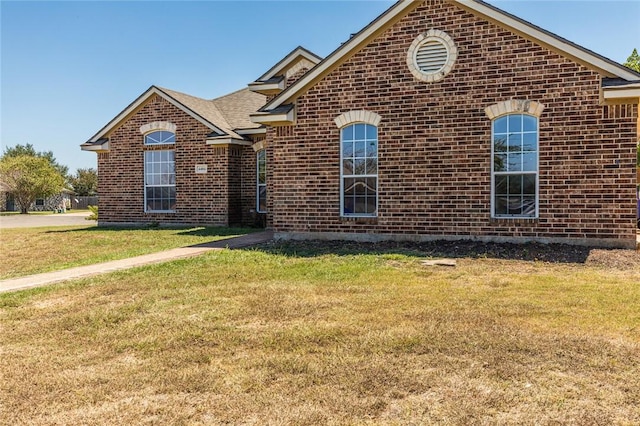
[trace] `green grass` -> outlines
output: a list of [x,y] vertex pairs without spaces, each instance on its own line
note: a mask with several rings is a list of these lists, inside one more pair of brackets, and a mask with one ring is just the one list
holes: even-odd
[[256,231],[251,229],[235,228],[218,228],[214,227],[141,229],[96,227],[88,223],[88,226],[39,228],[17,228],[0,230],[0,279],[9,278],[114,260],[227,238]]
[[276,248],[215,251],[202,256],[38,289],[0,295],[0,378],[0,417],[8,424],[349,424],[609,424],[628,425],[640,423],[640,285],[640,270],[507,260],[460,258],[456,267],[422,267],[420,253],[333,253],[309,247],[299,255]]

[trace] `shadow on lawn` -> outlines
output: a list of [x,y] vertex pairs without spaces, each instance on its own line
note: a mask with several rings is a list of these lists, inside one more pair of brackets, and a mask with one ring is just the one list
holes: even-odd
[[98,232],[102,233],[107,232],[134,231],[145,231],[150,233],[150,235],[157,231],[162,231],[173,230],[178,231],[174,235],[188,236],[211,237],[221,237],[243,235],[260,231],[260,229],[253,228],[205,227],[190,226],[180,227],[172,227],[148,225],[146,226],[92,226],[84,228],[53,230],[46,231],[45,233],[56,233],[93,232]]
[[406,256],[426,258],[483,258],[548,262],[557,263],[578,263],[582,264],[586,262],[592,249],[588,247],[574,246],[562,244],[552,244],[528,243],[524,244],[502,243],[488,243],[476,241],[437,241],[417,243],[411,242],[388,242],[364,243],[345,241],[273,241],[255,246],[254,249],[273,254],[277,254],[295,257],[314,257],[330,254],[342,256],[346,255],[369,254],[398,254]]

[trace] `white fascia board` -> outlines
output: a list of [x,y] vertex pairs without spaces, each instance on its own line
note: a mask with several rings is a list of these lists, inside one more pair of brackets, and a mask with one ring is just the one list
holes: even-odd
[[468,11],[486,18],[537,43],[548,46],[581,63],[590,65],[595,68],[604,75],[610,77],[619,77],[628,80],[637,80],[639,76],[631,71],[625,71],[622,65],[617,66],[587,51],[540,30],[530,25],[498,11],[484,4],[471,0],[448,0],[451,2]]
[[281,92],[285,87],[285,83],[284,79],[277,83],[266,83],[258,82],[250,83],[248,86],[251,91],[267,95],[274,94]]
[[97,133],[87,142],[95,142],[102,138],[114,127],[133,111],[145,102],[152,94],[157,93],[157,89],[153,86],[152,86],[127,107],[123,111],[110,121]]
[[226,133],[217,127],[177,101],[167,94],[156,87],[153,86],[145,92],[113,119],[88,141],[91,142],[95,142],[104,137],[110,131],[145,102],[154,94],[160,96],[179,109],[209,128],[219,133]]
[[605,102],[610,101],[616,101],[620,102],[622,101],[626,101],[631,104],[638,104],[640,100],[640,85],[636,84],[635,85],[611,87],[607,87],[603,88],[603,98]]
[[258,80],[267,80],[277,75],[285,69],[301,56],[314,64],[320,63],[321,59],[302,48],[298,47],[289,54],[264,74],[260,76]]
[[240,139],[231,138],[227,137],[219,137],[215,138],[211,138],[206,140],[206,145],[239,145],[252,146],[253,142]]
[[236,130],[236,133],[242,136],[247,135],[266,134],[266,128],[262,127],[259,128],[245,129]]
[[421,2],[410,0],[401,0],[371,24],[346,42],[332,54],[313,68],[286,90],[292,89],[290,93],[282,92],[288,96],[278,96],[264,106],[262,110],[269,110],[290,102],[293,99],[310,84],[341,61],[346,56],[359,49],[363,43],[379,31],[387,26],[387,24],[406,11],[419,6]]
[[99,145],[95,144],[82,144],[81,146],[81,150],[86,151],[95,152],[99,152],[108,151],[109,149],[109,142],[107,141]]
[[268,125],[282,125],[295,124],[295,107],[288,112],[280,114],[260,113],[255,113],[250,115],[251,122],[258,123]]

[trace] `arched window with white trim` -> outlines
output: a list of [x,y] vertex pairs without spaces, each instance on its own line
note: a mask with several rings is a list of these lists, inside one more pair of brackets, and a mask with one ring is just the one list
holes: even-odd
[[[150,149],[144,151],[144,180],[145,190],[144,194],[145,212],[156,212],[167,213],[174,212],[176,208],[176,184],[175,161],[175,151],[172,149]],[[164,145],[175,144],[175,133],[162,130],[148,133],[144,135],[144,145]]]
[[538,118],[532,115],[516,113],[500,116],[494,119],[492,123],[492,216],[496,218],[538,218],[538,163],[539,141]]
[[342,128],[340,132],[341,136],[341,215],[347,217],[368,217],[377,216],[378,202],[378,128],[374,125],[361,122],[348,125]]

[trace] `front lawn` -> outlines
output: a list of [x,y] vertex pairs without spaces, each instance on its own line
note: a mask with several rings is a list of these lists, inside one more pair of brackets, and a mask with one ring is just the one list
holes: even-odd
[[9,278],[120,259],[140,255],[237,236],[256,231],[255,229],[210,227],[141,229],[125,228],[112,228],[89,226],[77,226],[75,227],[17,228],[0,230],[0,279]]
[[640,269],[473,257],[458,257],[456,267],[422,266],[423,253],[415,251],[350,252],[273,244],[250,250],[214,251],[202,256],[28,291],[0,294],[0,417],[8,424],[272,424],[316,425],[321,424],[578,424],[640,424]]

